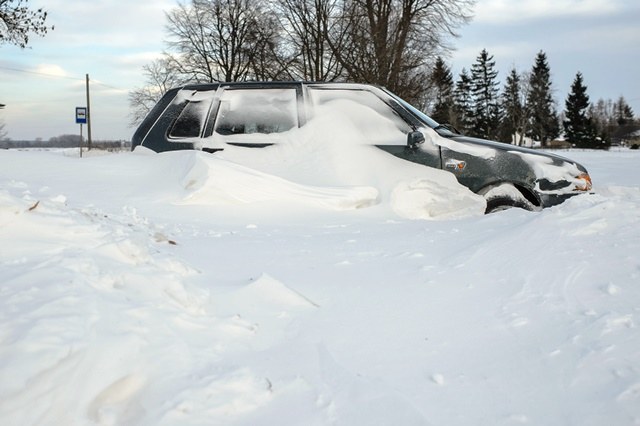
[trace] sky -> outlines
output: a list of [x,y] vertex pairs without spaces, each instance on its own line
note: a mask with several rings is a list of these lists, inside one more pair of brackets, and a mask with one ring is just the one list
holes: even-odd
[[[29,3],[32,8],[43,7],[48,11],[48,23],[56,27],[43,38],[31,37],[27,50],[0,44],[0,103],[7,106],[0,113],[9,137],[14,140],[48,139],[63,134],[80,134],[80,126],[75,123],[75,108],[86,106],[85,76],[89,74],[93,140],[129,140],[135,130],[129,125],[128,92],[145,84],[142,67],[160,55],[164,47],[165,13],[177,4],[177,0],[100,0],[91,2],[74,0],[33,0]],[[513,66],[519,71],[529,71],[539,50],[546,52],[551,71],[554,91],[559,110],[564,109],[564,101],[577,72],[582,72],[591,100],[626,98],[636,114],[640,114],[640,3],[636,0],[478,0],[474,10],[474,19],[459,30],[460,37],[450,41],[456,49],[448,60],[456,78],[463,67],[469,69],[483,48],[494,56],[501,82]]]

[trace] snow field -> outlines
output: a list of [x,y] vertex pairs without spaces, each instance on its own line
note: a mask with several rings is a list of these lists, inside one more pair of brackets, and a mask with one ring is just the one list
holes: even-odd
[[[632,151],[564,153],[587,166],[594,180],[594,192],[538,213],[511,210],[487,216],[477,215],[475,201],[462,190],[454,193],[471,201],[457,205],[448,202],[445,192],[423,190],[424,200],[440,204],[438,214],[421,214],[419,204],[403,209],[393,194],[412,186],[413,172],[405,174],[391,161],[383,170],[375,164],[377,153],[367,157],[375,167],[359,169],[361,180],[330,182],[331,170],[280,168],[269,158],[239,159],[256,152],[228,151],[220,161],[197,153],[153,154],[142,152],[77,159],[54,152],[0,152],[0,418],[5,425],[51,424],[150,425],[222,424],[248,425],[467,424],[630,425],[640,422],[640,339],[637,326],[640,302],[640,154]],[[425,174],[425,182],[435,188],[450,185],[438,176]],[[241,198],[236,197],[240,185],[247,190]],[[374,170],[386,172],[373,179]]]

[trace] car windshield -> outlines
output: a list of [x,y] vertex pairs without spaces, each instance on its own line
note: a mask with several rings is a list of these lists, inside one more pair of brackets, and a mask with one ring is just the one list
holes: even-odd
[[446,125],[440,124],[398,96],[388,90],[384,89],[386,93],[390,96],[405,108],[411,112],[421,121],[426,125],[431,128],[435,130],[443,136],[452,136],[456,134]]

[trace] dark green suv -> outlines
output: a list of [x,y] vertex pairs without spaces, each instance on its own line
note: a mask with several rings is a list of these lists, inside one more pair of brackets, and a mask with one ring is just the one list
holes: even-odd
[[198,149],[210,152],[219,151],[230,145],[257,148],[279,143],[282,135],[309,122],[322,109],[335,108],[341,116],[348,116],[361,132],[363,141],[387,151],[400,158],[453,173],[460,183],[487,199],[487,212],[514,206],[534,210],[559,204],[568,197],[591,190],[591,179],[583,166],[569,159],[507,144],[466,137],[445,125],[441,125],[389,91],[376,86],[342,83],[271,82],[190,84],[168,91],[136,130],[132,142],[133,149],[140,145],[158,152],[185,149]]

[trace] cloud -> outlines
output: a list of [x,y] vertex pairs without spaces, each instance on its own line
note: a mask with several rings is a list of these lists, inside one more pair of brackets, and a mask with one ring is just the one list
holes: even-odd
[[54,77],[68,77],[69,75],[61,66],[54,64],[38,64],[32,72],[49,76]]
[[43,44],[53,44],[62,43],[70,49],[88,46],[119,49],[128,48],[140,48],[154,44],[161,45],[164,34],[165,18],[165,12],[177,5],[176,0],[138,0],[134,1],[112,0],[103,0],[99,2],[70,2],[66,0],[49,0],[45,8],[48,13],[47,24],[56,26],[54,30],[49,32],[43,40]]
[[116,58],[116,63],[127,66],[133,65],[137,67],[142,67],[142,65],[148,64],[157,59],[163,57],[163,53],[160,51],[143,51],[145,52],[140,52],[121,55]]
[[640,33],[636,24],[626,25],[618,22],[605,24],[598,26],[594,26],[587,28],[577,28],[571,33],[565,35],[567,43],[557,50],[589,52],[598,56],[604,53],[608,54],[615,53],[619,54],[621,59],[627,58],[628,54],[635,46],[640,46]]
[[477,3],[475,21],[481,23],[503,23],[508,24],[525,21],[552,18],[587,16],[601,16],[619,13],[623,8],[620,2],[608,0],[487,0]]

